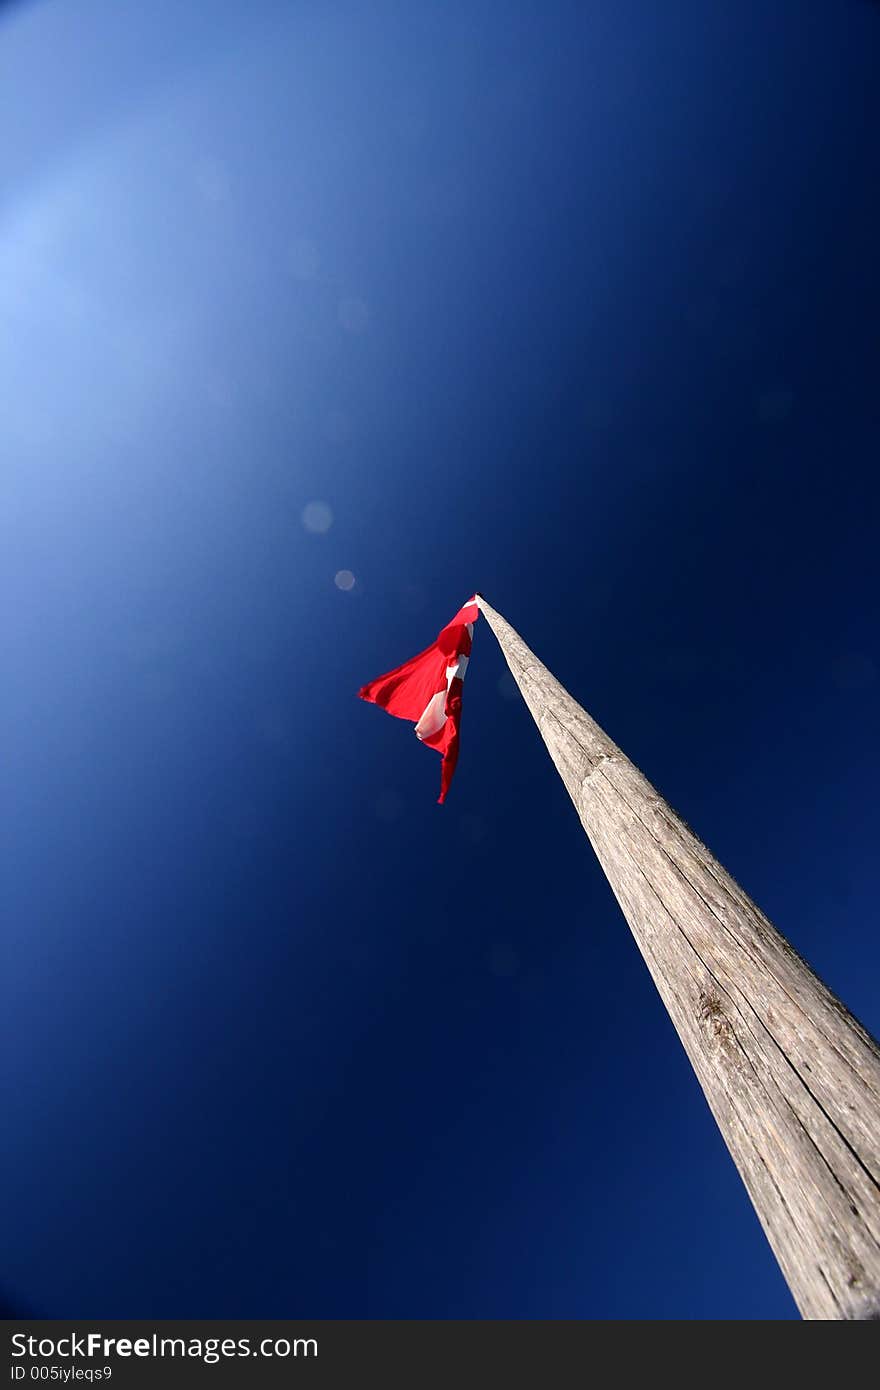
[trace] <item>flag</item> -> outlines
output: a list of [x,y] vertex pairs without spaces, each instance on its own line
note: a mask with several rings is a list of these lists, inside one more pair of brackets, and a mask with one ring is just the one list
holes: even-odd
[[471,651],[474,622],[480,614],[475,594],[441,631],[432,645],[402,665],[363,686],[358,692],[359,698],[378,705],[393,716],[412,721],[419,740],[442,754],[440,804],[445,800],[458,758],[460,730],[462,686]]

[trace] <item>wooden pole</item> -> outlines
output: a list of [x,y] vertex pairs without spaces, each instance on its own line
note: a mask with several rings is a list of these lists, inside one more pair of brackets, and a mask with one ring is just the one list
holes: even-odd
[[827,988],[632,763],[534,655],[511,626],[480,595],[479,602],[572,801],[688,1055],[802,1316],[811,1319],[880,1319],[880,1047]]

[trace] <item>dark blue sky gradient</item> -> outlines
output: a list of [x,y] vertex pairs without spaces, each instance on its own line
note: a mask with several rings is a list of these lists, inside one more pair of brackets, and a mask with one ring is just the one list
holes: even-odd
[[[794,1318],[796,1311],[652,983],[488,628],[478,625],[465,693],[462,757],[447,806],[436,807],[440,762],[404,726],[355,700],[358,685],[421,648],[479,587],[663,792],[866,1025],[880,1032],[880,951],[876,921],[877,641],[880,6],[831,0],[527,3],[117,5],[113,2],[6,6],[0,19],[0,455],[3,461],[3,1045],[6,1104],[0,1288],[8,1303],[46,1316]],[[307,531],[302,509],[319,500],[333,513],[329,531]]]

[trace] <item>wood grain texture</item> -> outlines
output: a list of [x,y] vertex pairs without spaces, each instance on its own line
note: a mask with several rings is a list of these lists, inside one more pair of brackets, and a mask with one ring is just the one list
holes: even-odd
[[572,800],[679,1035],[803,1317],[811,1319],[880,1319],[880,1048],[624,754],[543,665],[504,618],[481,596],[479,603]]

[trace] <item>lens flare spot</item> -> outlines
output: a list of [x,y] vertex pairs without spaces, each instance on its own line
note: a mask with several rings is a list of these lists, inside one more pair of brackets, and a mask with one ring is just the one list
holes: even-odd
[[319,500],[313,500],[304,507],[302,514],[302,524],[307,531],[314,534],[325,534],[333,524],[333,513],[330,507],[326,502]]

